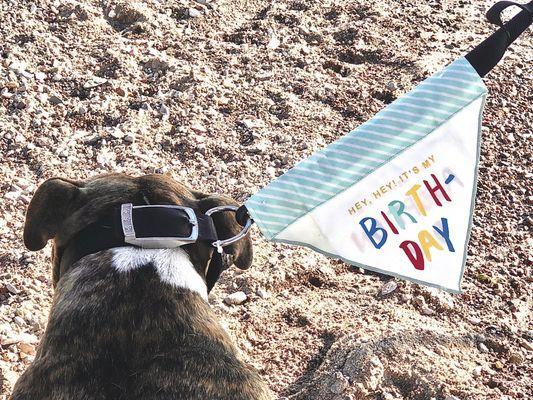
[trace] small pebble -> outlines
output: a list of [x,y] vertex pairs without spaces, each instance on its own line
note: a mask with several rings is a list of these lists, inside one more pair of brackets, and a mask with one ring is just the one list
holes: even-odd
[[133,143],[135,141],[135,137],[133,135],[129,134],[128,134],[123,138],[124,142],[129,143]]
[[29,343],[21,342],[17,344],[20,352],[30,355],[35,355],[36,351],[35,346]]
[[398,286],[396,281],[393,279],[391,280],[390,280],[382,286],[381,291],[381,296],[386,296],[392,293],[396,290]]
[[110,134],[111,134],[112,137],[116,139],[120,139],[124,138],[125,134],[119,129],[113,129]]
[[169,118],[170,114],[170,112],[169,108],[165,105],[163,103],[159,109],[159,111],[162,116],[162,117],[164,120]]
[[36,72],[35,74],[35,78],[40,81],[44,81],[46,78],[46,74],[42,72]]
[[15,295],[19,294],[20,292],[16,287],[9,283],[5,283],[5,288],[11,293]]
[[107,82],[107,79],[101,78],[102,77],[97,77],[95,76],[88,80],[84,83],[83,88],[88,89],[96,87],[101,85]]
[[229,305],[238,305],[242,304],[247,300],[247,296],[244,292],[240,291],[231,294],[227,296],[224,300],[225,303]]
[[430,316],[435,314],[435,311],[430,308],[429,307],[424,305],[421,309],[421,313],[424,315]]
[[386,88],[390,91],[394,91],[396,88],[396,86],[394,82],[389,82],[386,84]]
[[511,353],[511,355],[509,357],[509,362],[516,365],[520,365],[524,362],[524,358],[522,355],[522,354],[515,352],[517,353]]
[[278,48],[280,44],[280,41],[274,31],[272,31],[270,37],[267,47],[269,49],[274,50]]
[[340,372],[336,372],[334,378],[334,380],[330,387],[330,391],[335,394],[340,394],[344,392],[349,385],[349,380]]
[[57,105],[63,103],[62,99],[57,96],[53,95],[48,98],[49,102],[55,105]]
[[115,87],[115,91],[119,96],[124,97],[126,96],[126,90],[121,87],[117,87],[116,89]]
[[188,10],[188,14],[190,18],[196,18],[201,16],[202,15],[200,11],[194,8],[189,8]]

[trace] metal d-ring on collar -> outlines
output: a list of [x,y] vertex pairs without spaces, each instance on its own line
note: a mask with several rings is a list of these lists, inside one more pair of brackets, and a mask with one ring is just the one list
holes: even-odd
[[[244,225],[242,230],[236,235],[232,237],[222,240],[218,240],[212,243],[219,253],[222,253],[224,247],[236,242],[244,237],[249,231],[252,224],[252,219],[248,217]],[[220,206],[209,209],[205,214],[209,216],[215,213],[226,211],[230,211],[237,212],[239,207],[232,205],[226,205],[224,206]]]

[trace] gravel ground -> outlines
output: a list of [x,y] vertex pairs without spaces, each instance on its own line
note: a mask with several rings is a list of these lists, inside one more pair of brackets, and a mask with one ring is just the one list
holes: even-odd
[[[59,175],[78,179],[109,171],[132,173],[168,172],[191,187],[228,194],[241,201],[304,158],[362,122],[423,79],[466,52],[493,30],[482,18],[493,1],[441,0],[414,2],[387,0],[376,2],[351,1],[167,0],[123,1],[3,0],[0,5],[0,271],[0,400],[5,400],[18,376],[31,361],[47,320],[51,297],[49,249],[35,254],[25,251],[21,239],[25,209],[37,185],[44,179]],[[226,273],[210,297],[212,305],[248,361],[255,365],[281,399],[532,399],[531,238],[533,196],[531,192],[532,74],[533,49],[530,32],[514,45],[500,65],[485,79],[491,95],[485,109],[478,196],[462,295],[451,295],[402,281],[388,298],[378,295],[387,279],[321,256],[305,249],[268,243],[254,230],[256,257],[251,271]],[[247,294],[244,304],[228,306],[222,300],[239,290]]]

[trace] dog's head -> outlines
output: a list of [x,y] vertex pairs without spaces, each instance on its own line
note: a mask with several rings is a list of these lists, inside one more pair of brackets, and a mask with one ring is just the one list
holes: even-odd
[[[176,205],[190,207],[200,212],[205,212],[213,207],[236,204],[232,199],[218,195],[211,195],[191,190],[166,175],[148,175],[140,177],[132,177],[122,174],[105,174],[83,181],[77,181],[60,178],[53,178],[46,181],[38,188],[28,207],[24,230],[24,242],[27,248],[34,251],[42,249],[49,240],[53,240],[53,276],[55,285],[65,271],[66,263],[62,262],[63,251],[68,243],[83,229],[102,218],[109,209],[124,203],[131,203],[135,205],[158,204],[163,205]],[[205,278],[206,271],[213,256],[213,248],[210,244],[199,242],[183,246],[200,275]],[[232,261],[238,268],[247,269],[252,263],[252,245],[248,236],[241,240],[225,248],[226,252],[232,255]],[[236,235],[242,228],[236,221],[232,212],[223,212],[212,215],[219,238],[226,238]]]

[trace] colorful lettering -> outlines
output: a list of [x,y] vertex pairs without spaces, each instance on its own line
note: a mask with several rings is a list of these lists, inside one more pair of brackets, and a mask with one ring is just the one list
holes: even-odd
[[422,216],[426,216],[427,214],[425,209],[419,196],[418,195],[417,191],[421,188],[421,185],[417,184],[416,184],[412,187],[406,193],[406,195],[410,196],[418,209]]
[[445,199],[449,202],[451,199],[448,195],[444,188],[437,178],[434,174],[431,174],[431,176],[435,182],[435,186],[431,187],[429,182],[425,180],[423,182],[426,188],[432,197],[435,203],[441,208],[442,204],[438,197],[436,196],[436,192],[440,191]]
[[427,230],[423,230],[418,233],[418,238],[425,257],[428,261],[432,261],[431,253],[430,250],[432,246],[439,250],[443,250],[443,248]]
[[416,242],[407,240],[400,243],[400,247],[405,253],[411,262],[415,269],[420,270],[424,270],[424,258],[420,246]]
[[405,207],[404,203],[398,200],[394,200],[388,204],[388,208],[390,213],[393,217],[398,225],[399,225],[401,229],[405,229],[405,225],[401,217],[403,215],[408,216],[413,223],[417,223],[417,220],[408,212],[404,211]]
[[452,243],[450,239],[450,235],[447,218],[441,218],[442,229],[436,226],[433,226],[434,230],[445,240],[447,247],[450,252],[455,252],[455,250]]
[[[363,229],[365,233],[376,249],[380,249],[385,243],[388,235],[385,229],[377,227],[377,222],[374,218],[370,217],[366,217],[361,219],[359,223]],[[381,232],[382,236],[378,243],[374,238],[377,232]],[[370,221],[370,227],[366,227],[366,221]]]

